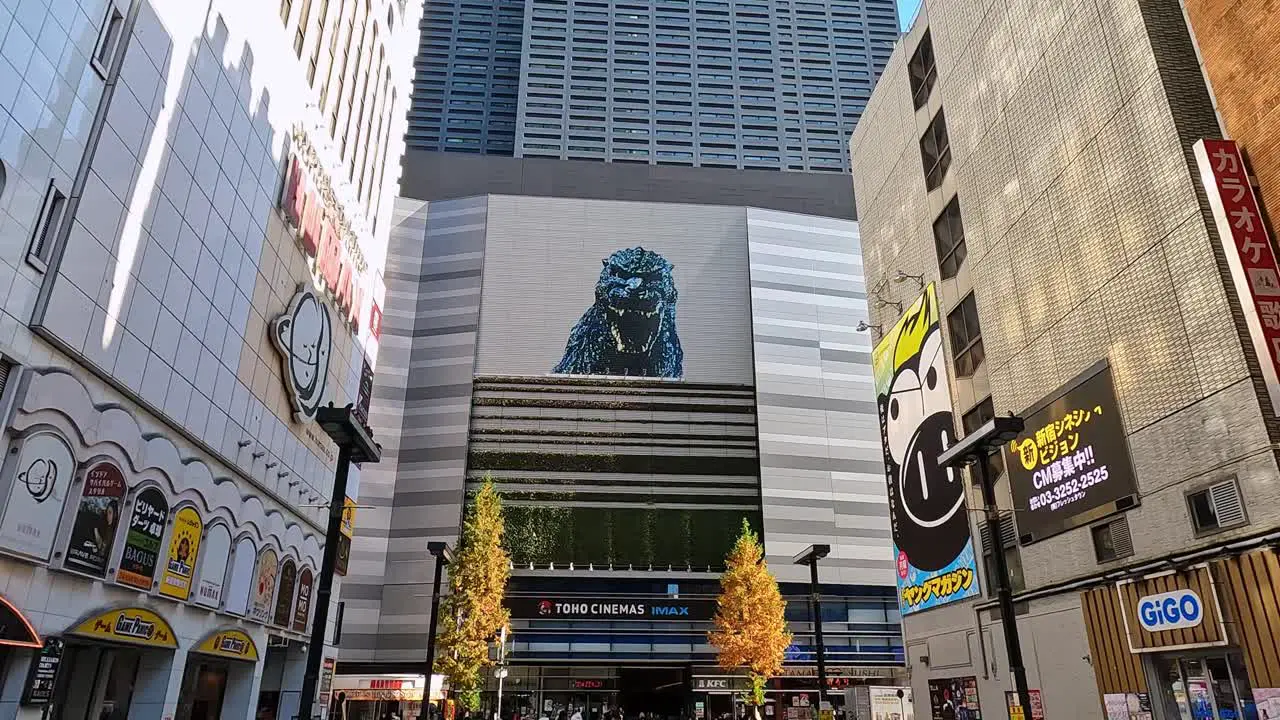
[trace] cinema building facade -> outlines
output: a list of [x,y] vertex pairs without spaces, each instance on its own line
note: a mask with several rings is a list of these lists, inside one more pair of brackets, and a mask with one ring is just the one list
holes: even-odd
[[[578,196],[552,196],[531,180],[528,194],[477,193],[437,200],[398,199],[388,263],[382,366],[400,369],[378,376],[370,418],[380,436],[400,439],[362,480],[364,502],[379,506],[357,530],[348,580],[338,679],[372,683],[395,673],[422,673],[433,563],[420,551],[430,539],[454,542],[466,495],[489,476],[502,494],[514,570],[508,593],[514,632],[504,684],[503,713],[600,716],[613,707],[667,717],[731,715],[740,680],[720,672],[707,638],[724,557],[745,520],[762,534],[770,568],[781,580],[795,639],[774,689],[779,716],[817,717],[816,649],[808,600],[808,568],[793,566],[792,556],[814,542],[830,544],[831,555],[820,562],[827,663],[841,712],[847,687],[902,682],[903,663],[878,432],[870,391],[870,338],[856,327],[866,308],[856,222],[815,214],[817,193],[800,200],[785,173],[658,168],[672,179],[656,190],[647,166],[498,159],[485,177],[534,177],[540,171],[575,180]],[[495,708],[496,678],[485,701]],[[653,200],[626,200],[646,191]]]

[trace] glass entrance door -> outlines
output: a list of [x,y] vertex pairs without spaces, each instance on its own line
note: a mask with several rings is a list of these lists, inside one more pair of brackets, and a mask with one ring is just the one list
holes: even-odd
[[1254,701],[1242,657],[1238,652],[1192,656],[1165,656],[1155,658],[1156,669],[1160,682],[1161,702],[1166,720],[1258,720]]

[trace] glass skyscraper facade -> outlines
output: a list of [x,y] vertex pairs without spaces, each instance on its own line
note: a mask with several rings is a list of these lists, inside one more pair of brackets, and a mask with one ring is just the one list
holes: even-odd
[[427,0],[408,135],[409,148],[535,157],[804,171],[848,171],[844,141],[856,123],[898,36],[895,0]]

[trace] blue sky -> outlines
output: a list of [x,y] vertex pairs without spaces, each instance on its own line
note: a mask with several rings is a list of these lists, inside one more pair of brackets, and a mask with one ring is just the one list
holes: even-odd
[[899,10],[901,28],[905,31],[909,26],[915,15],[922,0],[899,0],[898,4]]

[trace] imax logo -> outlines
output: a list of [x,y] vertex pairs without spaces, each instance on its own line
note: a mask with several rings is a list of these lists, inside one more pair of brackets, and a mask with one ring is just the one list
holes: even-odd
[[655,616],[682,616],[687,617],[690,615],[688,606],[652,606],[652,614]]

